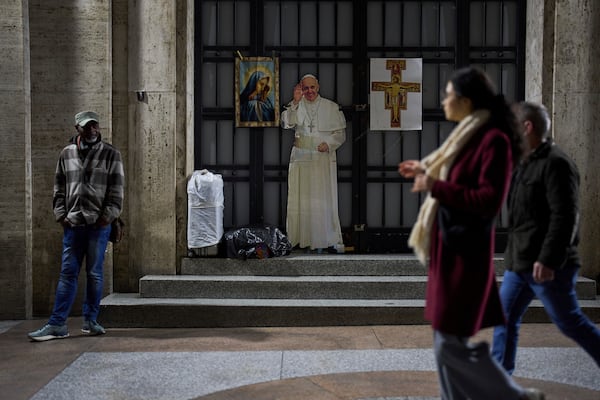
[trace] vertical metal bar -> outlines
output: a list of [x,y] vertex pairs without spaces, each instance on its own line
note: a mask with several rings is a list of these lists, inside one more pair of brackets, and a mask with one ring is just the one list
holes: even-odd
[[[263,147],[264,139],[264,128],[250,128],[250,174],[249,178],[250,194],[250,199],[249,218],[251,223],[260,223],[264,221],[264,151]],[[264,56],[264,35],[262,35],[264,23],[264,4],[263,0],[251,1],[251,40],[253,51],[253,55],[260,56]]]
[[[283,170],[280,168],[278,170],[278,176],[280,179],[278,185],[278,213],[277,217],[278,225],[285,228],[286,224],[283,217],[285,213],[283,212],[285,205],[283,201],[284,195],[284,187],[287,187],[287,183],[285,183],[283,178],[284,174]],[[277,128],[279,133],[278,138],[278,151],[279,155],[278,160],[278,165],[281,166],[283,163],[283,138],[281,125]],[[282,43],[282,7],[280,0],[277,5],[278,9],[279,32],[278,41],[279,45],[283,44]],[[283,104],[283,101],[280,103]]]
[[[215,18],[215,36],[216,44],[218,47],[221,43],[220,44],[219,31],[219,14],[220,10],[219,3],[218,1],[215,1],[216,5]],[[215,77],[215,82],[218,82],[215,86],[216,93],[215,96],[215,100],[217,107],[219,104],[219,98],[218,83],[219,81],[218,76],[219,68],[216,68]]]
[[381,10],[381,22],[382,20],[381,27],[381,33],[382,41],[381,46],[385,46],[386,44],[386,34],[385,36],[386,28],[386,3],[382,1]]
[[440,53],[439,49],[441,46],[441,39],[442,33],[441,33],[442,7],[442,2],[440,1],[438,2],[437,13],[437,45],[438,49],[437,53],[438,57]]
[[[202,79],[194,79],[194,93],[197,93],[194,97],[194,127],[199,134],[195,135],[194,140],[194,169],[197,169],[202,163],[201,153],[202,133],[202,129],[201,129],[203,118],[201,112],[197,111],[201,109],[201,99],[200,101],[202,87],[200,83]],[[203,39],[201,29],[198,29],[198,21],[202,21],[202,13],[203,5],[196,4],[194,7],[194,18],[195,22],[194,37],[194,60],[198,63],[194,65],[194,74],[196,77],[201,76],[201,72],[203,67]]]
[[[503,46],[504,44],[503,40],[504,34],[504,1],[500,1],[500,41],[499,46]],[[504,64],[500,62],[500,73],[499,92],[503,92],[502,87],[503,89],[503,74]],[[503,54],[501,50],[498,54],[499,58],[503,56]]]
[[[299,0],[296,4],[297,12],[296,11],[297,18],[297,22],[296,43],[296,57],[299,58],[301,54],[301,52],[297,49],[300,45],[301,33],[301,11],[300,2]],[[301,63],[297,62],[296,64],[296,68],[298,76],[296,80],[298,82],[302,74],[299,67]]]
[[233,13],[232,18],[233,30],[232,35],[233,33],[233,42],[234,44],[237,43],[236,29],[237,27],[237,1],[235,0],[233,2]]
[[524,99],[525,93],[525,45],[526,41],[525,38],[527,7],[527,1],[516,1],[517,13],[517,18],[516,44],[516,73],[517,77],[516,88],[516,99]]
[[423,4],[421,3],[419,3],[419,14],[420,12],[419,19],[420,23],[419,24],[419,46],[422,47],[423,45],[423,29],[424,25],[423,20]]
[[[232,224],[234,227],[239,225],[237,219],[236,196],[236,181],[234,178],[231,183],[232,190],[231,199],[231,204]],[[232,178],[236,177],[237,173],[235,160],[233,160],[231,174]],[[232,138],[232,142],[235,143],[235,121],[231,121],[232,133],[233,131]],[[218,125],[217,123],[216,132],[216,137],[218,138]],[[234,146],[232,146],[232,150],[235,154]],[[218,145],[218,140],[216,141]]]
[[505,17],[504,12],[505,8],[504,5],[504,1],[501,1],[500,4],[500,46],[504,46],[505,45],[504,40],[504,21]]
[[[368,182],[367,175],[367,138],[364,134],[368,130],[366,113],[353,111],[352,138],[353,142],[352,155],[352,224],[365,224],[367,215],[366,211],[367,187]],[[352,56],[353,62],[353,104],[362,104],[368,97],[368,78],[365,63],[367,59],[367,49],[366,42],[367,34],[366,29],[367,1],[363,0],[353,1],[353,37],[352,46],[353,52]],[[353,243],[357,252],[364,253],[368,247],[368,239],[365,231],[356,231],[353,235]]]
[[[338,45],[338,1],[334,1],[334,48],[337,49]],[[338,83],[339,63],[334,63],[334,74],[335,78],[334,87],[335,98],[337,99],[339,98]],[[337,50],[334,50],[334,58],[338,59],[337,58],[338,54]]]
[[483,17],[483,46],[486,47],[487,45],[487,27],[488,23],[487,18],[488,18],[487,9],[487,3],[483,1],[483,11],[482,9]]
[[405,7],[405,3],[403,0],[400,5],[400,18],[399,20],[401,21],[400,26],[400,41],[402,48],[405,44],[404,39],[404,21]]
[[[386,176],[385,168],[382,168],[379,174],[380,178],[382,178],[381,189],[382,194],[381,198],[381,202],[380,206],[382,211],[381,214],[381,220],[380,222],[381,226],[385,226],[385,203],[386,193],[385,174]],[[381,8],[382,14],[382,29],[381,42],[379,45],[385,48],[387,44],[386,27],[386,14],[387,16],[386,4],[384,1]],[[385,131],[380,133],[380,145],[383,150],[382,163],[384,167],[386,164],[386,151],[385,153],[386,145],[386,135]],[[388,56],[387,52],[384,50],[384,56]],[[368,168],[367,173],[368,175]]]
[[456,0],[456,31],[455,54],[455,68],[459,68],[469,64],[469,29],[470,25],[469,16],[470,12],[469,7],[469,0]]
[[[316,42],[317,50],[320,44],[320,24],[319,11],[319,7],[318,2],[315,2],[315,6],[316,16],[315,20],[316,22]],[[317,63],[317,69],[316,73],[318,78],[320,75],[320,63]],[[320,55],[320,51],[318,49],[317,51],[317,59],[318,59]]]

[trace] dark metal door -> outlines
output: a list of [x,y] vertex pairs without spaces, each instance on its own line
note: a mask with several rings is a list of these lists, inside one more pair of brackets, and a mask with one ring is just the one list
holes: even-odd
[[[277,128],[236,128],[234,121],[234,73],[235,57],[278,57],[280,65],[280,104],[290,102],[294,85],[304,73],[313,73],[319,77],[322,95],[340,103],[347,120],[347,141],[338,151],[338,176],[339,210],[345,244],[356,252],[408,252],[407,238],[422,199],[409,191],[412,183],[401,179],[395,170],[402,159],[421,158],[439,145],[454,126],[445,121],[440,106],[440,93],[450,73],[457,67],[472,64],[485,69],[508,99],[522,99],[524,91],[524,45],[525,1],[266,1],[196,1],[195,168],[221,173],[225,182],[225,229],[253,223],[269,223],[284,229],[287,197],[287,169],[294,133]],[[369,131],[369,58],[414,58],[423,58],[423,129],[419,131]]]

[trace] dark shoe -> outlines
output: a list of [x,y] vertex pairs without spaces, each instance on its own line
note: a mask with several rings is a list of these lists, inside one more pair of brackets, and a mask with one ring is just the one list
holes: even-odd
[[526,388],[528,389],[524,389],[524,391],[520,398],[523,400],[545,400],[545,396],[540,390],[533,388]]
[[95,321],[84,321],[81,331],[86,334],[89,334],[90,336],[101,335],[106,333],[104,328],[99,324]]
[[69,335],[68,329],[66,325],[58,326],[48,324],[36,331],[28,333],[28,336],[31,340],[40,342],[45,341],[56,339],[60,339],[68,337]]

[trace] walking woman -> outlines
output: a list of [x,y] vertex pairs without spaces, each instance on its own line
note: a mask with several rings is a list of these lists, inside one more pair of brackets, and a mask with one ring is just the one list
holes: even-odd
[[488,343],[469,343],[469,338],[484,328],[504,324],[505,320],[498,292],[493,264],[495,229],[495,218],[501,208],[509,186],[512,169],[521,155],[521,141],[515,117],[502,96],[498,94],[486,74],[476,68],[468,67],[456,71],[448,81],[442,103],[446,119],[458,123],[444,143],[423,160],[408,160],[400,163],[398,170],[404,178],[414,178],[413,192],[428,192],[408,241],[422,263],[429,264],[425,316],[431,322],[434,333],[434,348],[443,400],[481,399],[494,400],[544,399],[544,395],[536,389],[525,389],[519,386],[490,355]]

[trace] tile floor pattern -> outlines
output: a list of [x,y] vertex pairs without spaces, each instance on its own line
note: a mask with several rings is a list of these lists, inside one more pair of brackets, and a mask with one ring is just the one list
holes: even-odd
[[[74,318],[69,321],[71,338],[41,343],[28,342],[26,334],[42,325],[46,321],[0,321],[0,399],[110,399],[295,400],[422,400],[439,399],[437,376],[431,348],[431,329],[427,326],[385,326],[292,328],[178,329],[109,329],[106,335],[88,338],[79,332],[81,318]],[[538,387],[546,392],[548,400],[561,399],[600,400],[600,370],[586,354],[550,324],[528,324],[523,327],[516,380],[525,386]],[[491,332],[487,330],[478,335],[478,339],[489,340]]]

